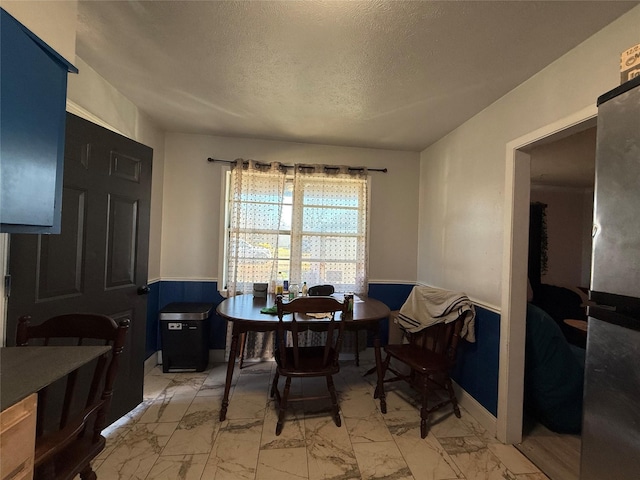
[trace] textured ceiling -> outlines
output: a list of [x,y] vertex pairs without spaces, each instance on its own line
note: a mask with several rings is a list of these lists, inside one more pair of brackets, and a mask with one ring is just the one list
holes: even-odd
[[167,131],[271,139],[311,143],[421,151],[625,12],[639,2],[593,1],[511,1],[507,2],[451,1],[199,1],[80,1],[77,52],[80,57]]

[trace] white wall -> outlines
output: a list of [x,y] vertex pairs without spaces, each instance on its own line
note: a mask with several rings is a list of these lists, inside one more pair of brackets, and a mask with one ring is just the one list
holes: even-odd
[[74,64],[76,49],[77,0],[67,0],[62,2],[2,0],[0,6],[28,28],[68,61]]
[[414,282],[416,278],[417,250],[418,185],[419,157],[418,153],[293,143],[252,139],[169,133],[166,138],[163,208],[162,257],[161,278],[177,280],[217,280],[219,243],[222,238],[220,227],[222,176],[227,164],[206,162],[208,157],[229,160],[240,158],[251,158],[261,161],[278,161],[286,164],[303,163],[340,164],[373,168],[388,168],[388,173],[371,172],[371,192],[370,281]]
[[591,230],[593,211],[593,190],[556,187],[532,186],[530,202],[540,202],[546,204],[546,217],[548,244],[548,270],[541,278],[543,283],[571,288],[589,286],[590,274]]
[[465,292],[473,298],[499,309],[501,305],[504,219],[505,151],[508,142],[561,119],[594,104],[598,96],[619,84],[619,54],[639,41],[640,7],[636,7],[509,93],[432,146],[421,153],[418,270],[418,282]]
[[597,96],[619,85],[619,54],[639,41],[640,10],[638,6],[594,35],[426,150],[421,153],[421,166],[418,262],[418,282],[466,292],[471,298],[500,312],[500,334],[497,427],[497,438],[507,444],[521,441],[525,334],[526,276],[526,236],[523,231],[529,223],[521,221],[528,213],[530,184],[529,157],[518,149],[593,117]]

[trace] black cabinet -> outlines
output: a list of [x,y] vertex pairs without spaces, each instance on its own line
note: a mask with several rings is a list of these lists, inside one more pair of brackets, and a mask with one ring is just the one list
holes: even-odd
[[77,73],[77,69],[4,10],[0,9],[0,158],[0,232],[15,233],[59,233],[62,196],[66,93],[68,72]]

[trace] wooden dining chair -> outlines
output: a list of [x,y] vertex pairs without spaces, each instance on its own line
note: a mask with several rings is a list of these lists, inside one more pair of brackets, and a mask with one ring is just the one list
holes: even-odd
[[[347,301],[341,302],[334,298],[326,296],[300,297],[285,302],[281,296],[277,296],[276,303],[279,322],[277,333],[277,344],[275,355],[277,366],[271,390],[271,396],[276,398],[279,408],[276,436],[282,432],[287,404],[291,401],[312,400],[323,398],[331,398],[333,420],[338,427],[341,425],[337,395],[332,376],[339,372],[339,356],[345,324],[349,317]],[[293,378],[309,378],[312,377],[325,377],[329,395],[313,396],[301,396],[290,398],[290,386]],[[301,346],[298,335],[309,330],[324,332],[322,344],[317,346]],[[281,396],[278,386],[280,376],[286,377],[283,393]],[[309,314],[326,314],[326,318],[319,319],[309,316]],[[341,312],[340,320],[336,319],[336,312]],[[286,345],[289,337],[291,346]]]
[[330,285],[315,285],[308,288],[308,296],[328,296],[332,295],[335,291],[334,285]]
[[[316,285],[308,288],[308,296],[327,296],[331,295],[336,291],[333,285]],[[238,356],[239,368],[242,369],[245,367],[244,362],[247,339],[250,332],[242,332],[239,337],[239,349]],[[357,331],[356,334],[356,365],[359,365],[359,353],[357,347]]]
[[[308,296],[326,296],[333,295],[335,291],[335,286],[328,284],[324,284],[320,285],[316,285],[309,287],[308,292]],[[355,363],[356,366],[359,366],[359,331],[355,330],[350,332],[353,336],[354,351]]]
[[[420,430],[421,438],[425,438],[428,432],[427,423],[431,413],[451,403],[455,416],[460,418],[461,414],[451,380],[450,373],[456,361],[457,349],[465,316],[460,316],[455,321],[448,323],[438,323],[428,327],[416,333],[405,332],[409,343],[389,344],[384,347],[386,356],[382,366],[384,378],[388,372],[393,373],[393,377],[385,378],[382,384],[383,391],[386,383],[403,380],[407,382],[419,392],[421,397],[420,418],[421,416]],[[428,407],[428,394],[438,390],[446,392],[447,399],[438,401],[434,406]],[[373,398],[378,398],[380,393],[377,386]],[[397,366],[394,362],[401,362]]]
[[[105,315],[76,313],[52,317],[38,325],[30,325],[30,316],[24,316],[19,319],[16,341],[17,346],[58,345],[110,345],[111,350],[99,357],[94,363],[88,365],[90,372],[76,370],[68,374],[64,381],[64,397],[60,406],[53,395],[48,395],[49,387],[38,391],[35,460],[35,480],[71,480],[79,474],[82,480],[93,480],[97,478],[90,463],[105,447],[105,438],[100,434],[105,424],[113,393],[113,387],[118,368],[118,361],[124,346],[130,320],[123,320],[119,325],[111,318]],[[84,373],[90,373],[84,382]]]

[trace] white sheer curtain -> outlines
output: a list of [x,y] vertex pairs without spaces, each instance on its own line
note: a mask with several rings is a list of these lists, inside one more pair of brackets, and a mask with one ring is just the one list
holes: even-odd
[[334,166],[316,165],[314,166],[297,166],[294,180],[293,213],[292,226],[291,279],[297,283],[307,282],[308,286],[320,284],[332,284],[337,292],[351,292],[361,295],[368,295],[368,220],[369,216],[368,193],[368,175],[366,169],[350,169],[345,166]]
[[[301,284],[306,281],[308,286],[323,284],[332,284],[337,292],[350,292],[363,296],[368,295],[368,231],[369,227],[368,174],[367,169],[351,169],[345,166],[331,166],[321,165],[307,166],[295,165],[291,251],[291,280]],[[356,340],[360,350],[366,347],[366,332],[362,331],[357,335],[345,335],[343,342],[343,352],[354,352]],[[311,345],[322,344],[321,335],[314,332],[307,332],[305,343]]]
[[[252,293],[254,283],[266,283],[271,286],[278,274],[279,236],[286,177],[285,171],[279,163],[263,164],[251,160],[245,161],[238,159],[232,164],[231,171],[229,203],[228,207],[229,217],[227,248],[227,296]],[[248,357],[272,358],[273,348],[273,333],[256,333],[247,336],[245,351]],[[231,339],[231,323],[227,329],[226,358],[228,358]]]
[[245,161],[237,160],[232,165],[229,204],[228,208],[229,214],[227,262],[227,291],[229,296],[252,292],[253,283],[260,282],[269,283],[276,278],[278,269],[279,236],[286,175],[279,163],[264,165],[251,160]]

